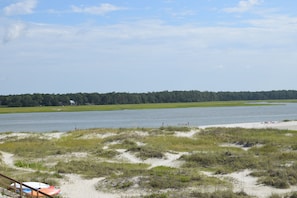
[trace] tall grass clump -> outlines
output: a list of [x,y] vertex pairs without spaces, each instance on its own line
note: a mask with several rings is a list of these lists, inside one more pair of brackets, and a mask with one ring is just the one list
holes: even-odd
[[258,166],[257,159],[254,157],[242,152],[238,153],[234,152],[226,151],[223,152],[221,151],[219,152],[198,152],[193,154],[187,155],[185,155],[180,158],[184,160],[188,163],[184,164],[184,167],[195,168],[208,169],[213,170],[218,173],[227,173],[241,170],[246,169],[252,169],[257,167]]
[[297,175],[296,171],[297,165],[294,165],[290,166],[276,167],[272,167],[266,171],[262,170],[255,171],[251,174],[254,176],[256,176],[260,178],[260,182],[266,185],[276,187],[274,188],[286,189],[293,185],[297,185]]
[[215,178],[208,178],[203,175],[198,171],[194,169],[184,169],[174,168],[162,166],[158,166],[149,170],[145,173],[149,174],[141,178],[141,181],[139,185],[144,188],[156,190],[173,189],[177,190],[189,187],[199,186],[211,184],[216,184],[221,183],[219,184],[224,185],[224,182],[217,181],[219,180]]
[[47,166],[46,168],[42,162],[32,162],[17,160],[19,161],[16,161],[14,165],[17,167],[25,168],[30,169],[38,170],[39,171],[43,170],[47,170]]
[[55,171],[59,173],[70,173],[79,174],[84,176],[88,178],[105,177],[128,177],[132,176],[141,175],[143,171],[147,169],[148,165],[144,164],[140,164],[120,163],[98,162],[94,160],[72,160],[68,161],[61,161],[57,163],[55,167]]
[[136,156],[144,160],[150,158],[163,158],[164,156],[163,151],[155,147],[149,146],[135,146],[137,147],[132,147],[129,149],[127,150],[136,153]]

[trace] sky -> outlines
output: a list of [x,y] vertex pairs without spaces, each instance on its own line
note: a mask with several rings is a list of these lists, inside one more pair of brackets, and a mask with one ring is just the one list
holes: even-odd
[[100,93],[119,92],[139,93],[148,92],[182,90],[217,91],[251,91],[296,90],[297,82],[297,1],[291,0],[132,0],[0,0],[0,95],[35,93],[89,93],[96,92]]

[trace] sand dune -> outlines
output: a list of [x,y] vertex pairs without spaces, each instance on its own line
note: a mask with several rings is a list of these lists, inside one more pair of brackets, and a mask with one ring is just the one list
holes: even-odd
[[[95,189],[95,186],[97,182],[105,178],[85,179],[81,178],[79,175],[69,174],[64,177],[61,181],[61,187],[62,196],[66,198],[79,198],[84,197],[95,198],[99,197],[112,198],[128,197],[132,195],[128,193],[119,194],[102,192]],[[297,190],[297,186],[290,189],[282,190],[276,189],[269,187],[257,184],[257,178],[251,177],[249,174],[249,170],[243,170],[245,171],[230,174],[222,176],[218,176],[224,179],[231,179],[234,186],[234,191],[239,191],[243,189],[247,193],[254,196],[258,197],[263,198],[269,197],[272,193],[284,193],[289,192],[293,190]],[[182,163],[178,161],[179,157],[185,153],[166,153],[164,159],[150,159],[142,160],[136,157],[132,154],[121,149],[120,153],[119,160],[127,161],[131,163],[146,163],[150,165],[150,168],[162,165],[162,166],[177,167]],[[214,125],[202,126],[198,128],[204,129],[211,127],[230,127],[253,128],[270,128],[290,130],[297,130],[297,121],[281,122],[272,121],[272,122],[243,123],[219,125]],[[3,162],[10,167],[15,168],[13,161],[14,161],[14,157],[12,153],[1,152]],[[178,136],[191,138],[198,130],[193,130],[189,132],[177,132],[176,135]],[[60,133],[53,133],[54,137],[57,138],[61,137],[64,134]],[[18,135],[22,136],[25,134],[19,133],[15,133],[12,135]],[[215,176],[210,173],[204,173],[210,176]],[[24,171],[33,171],[29,169],[27,170],[21,169]],[[51,138],[49,133],[46,137]]]

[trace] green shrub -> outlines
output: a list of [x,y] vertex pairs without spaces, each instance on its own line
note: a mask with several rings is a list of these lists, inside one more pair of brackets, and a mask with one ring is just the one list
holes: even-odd
[[114,150],[108,149],[107,150],[103,149],[99,148],[101,149],[96,149],[93,153],[94,155],[102,158],[112,158],[119,154],[120,153]]
[[135,152],[137,157],[140,157],[141,159],[154,158],[163,158],[164,156],[164,154],[157,148],[156,148],[149,146],[136,146],[138,147],[133,147],[129,149],[128,150],[128,151]]
[[289,183],[289,178],[287,174],[286,170],[279,169],[275,169],[273,170],[269,170],[265,173],[264,173],[266,176],[260,180],[263,184],[275,187],[276,188],[285,189],[289,188],[290,184]]
[[123,180],[123,181],[117,183],[115,186],[116,189],[126,189],[130,187],[134,184],[132,181],[127,180]]

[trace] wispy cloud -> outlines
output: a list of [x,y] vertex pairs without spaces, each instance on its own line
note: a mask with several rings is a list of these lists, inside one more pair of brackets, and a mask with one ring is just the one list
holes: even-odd
[[4,43],[6,43],[12,40],[16,39],[21,36],[22,32],[24,31],[26,26],[24,25],[26,24],[20,23],[13,23],[15,24],[11,24],[10,27],[7,28],[2,41]]
[[265,28],[263,27],[270,28],[277,28],[275,29],[281,31],[294,30],[296,33],[297,29],[297,17],[291,17],[287,15],[267,15],[261,19],[253,20],[248,20],[247,22],[252,25],[255,26]]
[[242,13],[248,11],[255,6],[260,4],[261,2],[261,0],[243,0],[239,1],[238,5],[234,7],[226,8],[224,10],[225,12],[236,13]]
[[18,15],[29,14],[33,13],[33,9],[35,8],[37,4],[37,0],[24,0],[13,4],[7,5],[9,6],[4,7],[3,12],[4,10],[5,15]]
[[111,4],[105,3],[102,4],[98,6],[88,6],[90,7],[84,6],[71,6],[72,11],[78,13],[83,13],[99,15],[104,15],[110,12],[116,11],[124,9],[125,8],[118,7]]

